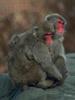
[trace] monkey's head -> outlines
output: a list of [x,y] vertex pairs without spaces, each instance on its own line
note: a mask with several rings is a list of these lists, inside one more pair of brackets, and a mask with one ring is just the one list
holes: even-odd
[[56,13],[52,13],[54,14],[50,14],[46,16],[44,20],[46,25],[47,28],[48,26],[49,31],[56,35],[56,36],[60,36],[59,37],[64,35],[64,34],[66,30],[66,26],[67,22],[65,18],[62,16]]

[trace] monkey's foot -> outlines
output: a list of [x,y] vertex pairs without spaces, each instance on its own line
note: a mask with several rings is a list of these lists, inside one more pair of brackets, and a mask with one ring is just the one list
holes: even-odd
[[38,89],[39,88],[47,89],[51,87],[52,87],[52,86],[54,82],[55,81],[49,80],[45,80],[40,82],[37,84]]

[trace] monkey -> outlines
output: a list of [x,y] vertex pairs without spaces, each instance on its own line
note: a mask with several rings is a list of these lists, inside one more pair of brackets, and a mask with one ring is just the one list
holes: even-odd
[[[64,36],[64,35],[66,28],[67,22],[65,18],[59,14],[55,13],[51,13],[53,14],[49,14],[46,16],[44,22],[45,20],[45,26],[46,30],[44,36],[45,43],[48,47],[50,50],[52,57],[52,59],[55,65],[60,72],[63,78],[63,82],[62,83],[60,82],[58,83],[62,84],[68,75],[68,69],[66,64],[67,62],[65,51],[63,44]],[[50,42],[48,42],[47,38],[51,39],[50,40]]]
[[21,86],[30,85],[36,85],[34,86],[39,87],[45,89],[52,87],[53,83],[54,85],[54,80],[49,80],[51,79],[47,80],[47,75],[52,76],[50,77],[54,77],[59,80],[62,81],[62,76],[58,69],[55,66],[52,61],[50,53],[48,47],[44,44],[46,43],[43,43],[42,39],[40,40],[37,34],[39,33],[35,31],[39,29],[38,28],[34,28],[33,30],[27,32],[21,33],[23,34],[18,34],[12,37],[9,42],[9,46],[8,63],[8,71],[11,78],[15,84],[20,84]]

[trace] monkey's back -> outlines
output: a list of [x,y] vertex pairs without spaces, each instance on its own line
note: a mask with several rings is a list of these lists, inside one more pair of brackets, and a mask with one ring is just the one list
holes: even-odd
[[[14,47],[11,47],[13,48],[9,50],[8,61],[9,62],[8,65],[9,74],[12,79],[12,81],[13,79],[15,83],[27,84],[40,81],[41,79],[41,71],[39,65],[40,67],[40,65],[36,63],[33,59],[28,58],[28,56],[32,56],[31,51],[32,46],[34,43],[33,42],[35,41],[32,41],[32,45],[31,42],[27,42],[32,40],[30,40],[31,39],[33,38],[29,38],[29,39],[28,41],[28,38],[24,38],[23,40],[22,38],[20,39],[19,40],[15,45],[14,43]],[[10,43],[10,47],[12,44],[13,43]]]

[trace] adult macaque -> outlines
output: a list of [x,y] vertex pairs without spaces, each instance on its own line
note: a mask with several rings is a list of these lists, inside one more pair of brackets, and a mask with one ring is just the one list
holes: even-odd
[[[66,22],[65,18],[58,14],[54,13],[54,14],[47,15],[45,18],[45,25],[46,31],[44,35],[45,44],[47,45],[50,51],[52,56],[52,60],[54,63],[56,67],[59,71],[61,74],[63,82],[64,82],[64,81],[68,74],[68,70],[66,64],[66,57],[64,48],[63,43],[65,30],[67,22]],[[61,83],[59,80],[59,85]]]
[[12,37],[9,44],[9,48],[10,50],[9,49],[8,62],[8,67],[9,73],[11,77],[14,82],[23,86],[28,85],[35,85],[35,83],[37,87],[45,88],[52,87],[52,86],[54,82],[54,80],[47,79],[47,75],[51,77],[55,77],[54,78],[59,80],[62,81],[62,76],[58,69],[57,68],[52,61],[51,55],[48,48],[45,44],[43,40],[38,37],[38,32],[39,32],[37,27],[34,28],[34,29],[29,32],[21,33],[23,34],[18,34]]

